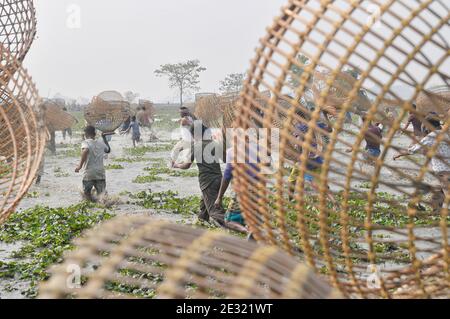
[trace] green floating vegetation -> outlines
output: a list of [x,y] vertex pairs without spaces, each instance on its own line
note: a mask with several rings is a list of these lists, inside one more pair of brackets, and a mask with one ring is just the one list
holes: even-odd
[[141,146],[134,148],[125,148],[125,153],[132,156],[143,156],[148,153],[154,153],[171,151],[173,147],[172,143],[168,144],[160,145],[145,146]]
[[[384,228],[404,229],[410,224],[420,227],[439,227],[441,220],[441,216],[433,214],[431,210],[419,211],[413,216],[408,216],[408,201],[402,197],[383,192],[378,192],[371,206],[371,224]],[[330,238],[330,243],[336,247],[342,247],[341,235],[342,229],[342,210],[339,203],[343,203],[343,193],[334,196],[336,204],[327,201],[328,212],[321,215],[318,208],[319,204],[317,195],[304,196],[302,220],[303,227],[307,228],[310,239],[318,239],[320,231],[320,220],[324,220],[327,227],[327,232]],[[362,256],[368,253],[359,243],[366,233],[366,224],[368,202],[366,194],[353,192],[349,194],[347,212],[349,243],[352,250]],[[293,243],[302,250],[302,244],[298,228],[299,214],[295,203],[289,202],[284,202],[284,208],[286,219],[285,226]],[[405,262],[409,260],[409,253],[400,244],[386,243],[375,243],[374,248],[377,255],[382,255],[398,262]],[[273,215],[277,210],[276,196],[271,196],[269,201]],[[321,245],[317,241],[313,248],[317,254],[323,253]],[[279,222],[274,218],[272,222],[272,227],[279,228]],[[450,216],[446,220],[450,226]],[[384,237],[390,236],[385,233]]]
[[57,157],[60,158],[77,158],[81,157],[81,146],[79,145],[74,145],[76,144],[72,145],[68,148],[57,152]]
[[12,165],[9,165],[9,164],[2,161],[0,161],[0,178],[1,178],[10,174],[11,174],[12,170]]
[[82,203],[70,207],[54,209],[40,206],[12,214],[6,223],[0,226],[0,241],[7,243],[24,242],[23,246],[18,250],[12,253],[10,257],[11,261],[4,262],[0,261],[0,278],[14,278],[31,282],[31,288],[21,293],[29,297],[35,297],[37,293],[36,288],[37,283],[48,278],[47,268],[51,265],[62,261],[63,252],[73,248],[71,241],[80,235],[85,230],[91,228],[103,220],[110,219],[114,215],[104,210],[98,209],[94,204]]
[[108,164],[110,165],[106,165],[105,168],[107,170],[122,170],[125,168],[122,165],[118,164]]
[[39,198],[40,195],[39,194],[37,191],[32,191],[34,192],[28,192],[25,197],[26,198]]
[[175,214],[179,214],[189,216],[193,215],[200,210],[201,196],[190,196],[181,198],[177,192],[170,191],[162,192],[148,192],[144,191],[138,193],[134,195],[130,195],[131,198],[135,200],[134,204],[149,209],[162,210],[170,212]]
[[147,160],[153,164],[160,166],[163,166],[167,161],[167,159],[165,158],[150,158]]
[[156,182],[160,182],[167,181],[167,179],[165,179],[159,176],[155,175],[139,175],[141,176],[137,176],[133,181],[133,183],[139,184],[143,184]]
[[54,169],[54,171],[55,177],[59,178],[60,177],[66,177],[70,176],[70,174],[64,171],[62,168],[58,167]]
[[149,172],[150,175],[162,175],[162,174],[171,176],[172,177],[197,177],[198,175],[198,171],[196,170],[179,170],[166,167],[156,166],[158,167],[147,168],[143,169],[148,172]]
[[148,158],[138,157],[122,157],[124,158],[119,158],[113,159],[113,162],[120,163],[130,163],[145,162],[149,160]]

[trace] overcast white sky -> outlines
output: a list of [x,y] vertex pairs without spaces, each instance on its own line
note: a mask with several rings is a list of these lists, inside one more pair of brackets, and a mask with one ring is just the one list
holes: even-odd
[[[34,78],[43,97],[52,96],[57,93],[74,98],[82,96],[90,98],[103,90],[134,91],[157,102],[177,101],[177,92],[168,88],[167,81],[163,78],[158,78],[152,73],[160,64],[173,63],[197,58],[208,69],[201,77],[201,91],[217,91],[219,83],[228,73],[245,72],[261,37],[265,35],[265,29],[279,13],[281,6],[285,4],[285,0],[79,0],[37,0],[38,28],[38,35],[24,63]],[[81,28],[72,28],[76,22],[76,8],[71,5],[80,7]]]

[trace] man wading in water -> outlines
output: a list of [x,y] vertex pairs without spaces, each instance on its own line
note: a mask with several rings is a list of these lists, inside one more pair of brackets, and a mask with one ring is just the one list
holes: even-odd
[[[407,124],[406,125],[403,130],[407,131],[410,125],[413,125],[414,135],[418,142],[423,136],[422,126],[422,122],[419,118],[415,112],[416,108],[417,108],[416,104],[412,104],[414,111],[410,113]],[[414,144],[414,143],[415,142],[411,143]]]
[[[382,130],[376,125],[369,121],[369,126],[367,130],[364,134],[364,139],[366,143],[365,149],[363,153],[362,153],[364,161],[373,166],[375,162],[381,154]],[[367,119],[365,115],[362,115],[361,118],[364,124]],[[353,152],[354,148],[350,148],[345,151],[349,153]],[[362,170],[362,167],[359,168]]]
[[[431,204],[434,213],[439,214],[443,206],[450,182],[450,145],[449,147],[450,138],[447,131],[444,137],[437,146],[436,152],[431,159],[431,170],[435,176],[439,179],[439,185],[432,190],[432,197]],[[436,113],[430,113],[425,120],[427,134],[420,142],[409,147],[409,149],[401,152],[393,158],[396,160],[404,156],[407,156],[415,154],[425,154],[438,143],[437,138],[443,133],[440,121]]]
[[212,140],[208,133],[210,131],[199,121],[195,121],[191,128],[191,135],[195,138],[191,148],[190,161],[183,163],[174,163],[173,168],[186,170],[190,168],[195,160],[199,170],[199,183],[202,194],[201,210],[198,217],[201,221],[211,222],[217,226],[224,227],[224,218],[225,212],[223,208],[214,204],[218,197],[222,179],[222,173],[220,163],[220,157],[224,155],[220,145]]

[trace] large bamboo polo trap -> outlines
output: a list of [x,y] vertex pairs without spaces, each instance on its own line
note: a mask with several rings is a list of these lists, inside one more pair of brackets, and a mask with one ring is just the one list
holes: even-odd
[[107,133],[114,132],[131,114],[130,104],[124,100],[122,96],[119,92],[111,91],[105,91],[94,97],[89,105],[85,108],[84,115],[86,122],[101,131]]
[[60,131],[71,128],[77,123],[77,119],[72,115],[62,109],[58,104],[50,100],[46,100],[41,106],[42,110],[43,108],[45,122],[47,127],[49,131],[54,131],[52,132]]
[[181,298],[336,298],[341,296],[321,280],[309,269],[278,248],[261,246],[218,232],[210,232],[165,222],[156,221],[149,217],[118,217],[104,224],[98,229],[90,232],[76,242],[77,250],[66,255],[65,262],[53,268],[51,280],[40,285],[41,298]]
[[37,91],[27,72],[23,69],[21,63],[29,49],[36,31],[35,13],[32,1],[10,0],[2,0],[0,10],[0,138],[0,224],[3,223],[26,193],[34,178],[41,160],[45,143],[46,133],[42,113],[39,108],[40,103]]
[[[16,70],[20,67],[21,63],[24,59],[34,39],[36,32],[36,21],[34,5],[32,0],[2,0],[0,8],[0,42],[2,45],[2,51],[8,51],[11,61],[17,61],[17,63],[11,63],[3,65],[1,70],[0,77],[8,76],[12,76]],[[3,63],[6,61],[2,58]]]
[[[375,17],[367,7],[369,1],[308,1],[290,0],[262,40],[251,67],[237,111],[234,126],[246,129],[256,126],[273,130],[272,121],[280,111],[287,116],[280,129],[278,145],[268,144],[262,148],[274,147],[279,158],[278,170],[266,170],[267,163],[237,165],[236,181],[238,197],[247,222],[258,241],[279,246],[291,254],[299,256],[318,272],[326,274],[330,282],[347,297],[448,297],[450,292],[448,190],[443,208],[435,214],[418,203],[428,204],[427,191],[439,184],[438,176],[430,170],[431,157],[439,157],[448,163],[449,159],[437,153],[437,146],[426,148],[424,157],[407,157],[395,163],[392,157],[418,139],[409,131],[404,131],[402,122],[412,113],[423,121],[432,110],[440,114],[444,128],[438,132],[437,142],[448,143],[449,71],[449,3],[444,1],[370,1],[381,9]],[[385,126],[380,158],[366,160],[364,139],[373,120]],[[331,133],[318,126],[318,121],[326,121],[322,111],[335,109]],[[310,164],[310,155],[319,152],[324,156],[320,170]],[[295,127],[300,124],[308,126],[303,139],[295,138]],[[373,270],[380,282],[368,286],[367,273]],[[262,98],[260,91],[271,91],[271,98],[262,104],[257,101]],[[308,186],[312,176],[318,193],[309,193]],[[346,124],[347,112],[352,112],[353,120],[363,124]],[[287,109],[277,101],[287,97],[291,106]],[[397,116],[386,115],[386,105],[396,110]],[[294,165],[298,166],[298,175],[288,178]],[[398,133],[404,134],[403,142],[399,142]],[[329,143],[321,142],[322,137],[328,137]],[[417,101],[417,110],[412,106]]]

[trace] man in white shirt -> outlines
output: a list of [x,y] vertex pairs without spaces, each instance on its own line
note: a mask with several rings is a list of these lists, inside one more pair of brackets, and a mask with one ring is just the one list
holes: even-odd
[[420,153],[425,154],[438,143],[437,138],[443,134],[445,134],[443,139],[439,142],[435,153],[431,160],[431,169],[435,176],[439,177],[440,187],[434,190],[433,193],[431,205],[435,213],[439,213],[443,206],[450,182],[450,146],[449,148],[450,139],[447,131],[443,133],[440,121],[435,113],[430,113],[426,118],[424,123],[428,131],[426,136],[418,143],[413,145],[406,151],[400,152],[400,154],[394,157],[394,161],[401,157]]
[[171,166],[174,167],[177,162],[183,162],[188,159],[183,158],[179,161],[180,153],[185,152],[185,158],[188,151],[189,152],[192,142],[191,129],[193,125],[195,117],[190,113],[189,109],[185,107],[180,107],[180,126],[181,140],[176,144],[172,150],[171,155]]
[[83,189],[86,199],[90,201],[94,201],[92,194],[92,189],[95,188],[98,196],[104,193],[106,188],[106,175],[103,161],[105,153],[109,154],[111,150],[105,134],[102,134],[103,141],[99,141],[95,139],[96,135],[96,129],[91,126],[87,126],[84,131],[85,135],[85,140],[83,141],[81,146],[82,150],[81,160],[74,172],[79,173],[82,168],[85,167],[83,179]]

